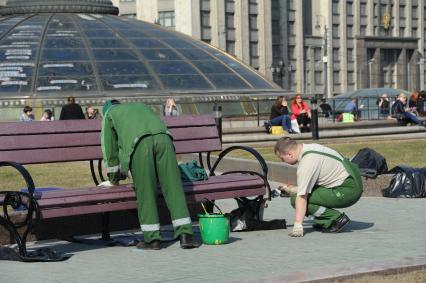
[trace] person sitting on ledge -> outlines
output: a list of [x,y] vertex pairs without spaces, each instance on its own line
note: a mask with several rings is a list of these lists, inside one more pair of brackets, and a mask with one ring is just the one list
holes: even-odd
[[289,236],[294,237],[301,237],[305,234],[302,224],[305,216],[311,215],[314,216],[313,225],[313,229],[328,233],[339,233],[350,221],[349,217],[333,208],[344,208],[354,205],[360,198],[363,191],[363,187],[359,167],[345,158],[333,149],[317,144],[301,144],[287,137],[282,137],[276,144],[274,150],[275,154],[284,162],[288,164],[294,165],[298,164],[297,171],[297,186],[285,185],[279,189],[284,191],[291,196],[291,203],[296,211],[293,229]]
[[284,130],[288,132],[289,134],[293,134],[296,133],[292,128],[289,113],[288,104],[286,100],[283,96],[279,96],[271,108],[270,120],[266,122],[265,123],[265,127],[269,133],[269,129],[273,126],[282,126]]
[[404,93],[400,93],[397,98],[397,99],[393,105],[392,108],[394,115],[394,116],[398,121],[399,124],[402,125],[409,123],[413,123],[426,127],[426,121],[422,121],[417,118],[415,114],[413,114],[410,110],[410,108],[406,107],[406,102],[407,98],[405,94]]
[[293,99],[292,106],[291,104],[292,109],[292,113],[291,120],[295,120],[296,119],[299,126],[300,131],[303,132],[309,132],[310,130],[311,116],[311,112],[309,107],[300,94],[297,94]]

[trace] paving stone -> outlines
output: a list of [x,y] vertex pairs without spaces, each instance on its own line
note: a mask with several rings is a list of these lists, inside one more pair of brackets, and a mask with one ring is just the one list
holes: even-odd
[[[380,263],[394,262],[404,258],[426,258],[425,240],[426,230],[426,199],[391,199],[371,197],[361,199],[357,204],[344,210],[352,220],[345,231],[339,234],[324,234],[312,231],[308,220],[305,226],[306,235],[302,238],[291,238],[287,235],[290,231],[293,222],[294,212],[286,198],[275,198],[265,211],[265,219],[287,218],[290,227],[286,230],[264,231],[231,233],[231,243],[219,246],[203,245],[200,249],[182,250],[177,242],[159,251],[135,251],[135,247],[110,247],[92,246],[56,241],[45,243],[53,249],[74,254],[68,261],[57,263],[22,263],[2,261],[0,265],[1,282],[24,282],[30,280],[34,282],[150,282],[219,282],[254,281],[271,278],[271,282],[299,272],[308,279],[311,273],[318,270],[330,275],[346,266],[354,269]],[[226,211],[230,211],[236,205],[233,199],[217,202]]]

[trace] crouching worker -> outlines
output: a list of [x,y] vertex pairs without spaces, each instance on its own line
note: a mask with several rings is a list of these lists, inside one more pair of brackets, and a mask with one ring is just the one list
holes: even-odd
[[108,178],[112,184],[117,185],[119,181],[126,178],[129,170],[132,174],[137,200],[138,215],[144,237],[144,242],[139,243],[137,247],[143,249],[152,249],[157,250],[161,248],[160,225],[156,202],[156,196],[157,184],[160,184],[167,206],[170,211],[175,237],[180,239],[180,246],[184,249],[196,248],[200,245],[194,241],[192,225],[189,215],[171,136],[162,120],[147,106],[141,103],[120,104],[118,100],[106,101],[103,108],[102,141],[103,158],[107,165]]
[[284,162],[293,165],[298,163],[297,174],[297,186],[285,186],[281,188],[291,195],[291,204],[296,210],[293,230],[289,235],[293,237],[302,237],[304,233],[302,224],[305,216],[311,215],[314,216],[314,223],[313,228],[324,232],[335,233],[340,232],[345,225],[349,223],[350,219],[344,214],[333,208],[345,208],[353,205],[359,200],[362,194],[362,181],[358,167],[343,157],[336,151],[327,147],[317,144],[301,144],[287,137],[283,137],[277,142],[274,150],[276,155]]

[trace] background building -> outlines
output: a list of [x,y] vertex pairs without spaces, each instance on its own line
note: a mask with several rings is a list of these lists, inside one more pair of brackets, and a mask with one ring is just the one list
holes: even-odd
[[[166,97],[173,96],[189,110],[183,113],[207,112],[202,107],[212,108],[208,104],[198,107],[195,102],[208,102],[223,101],[231,98],[239,103],[250,96],[275,96],[282,91],[278,86],[232,56],[199,40],[157,25],[117,15],[120,11],[108,0],[73,0],[66,4],[59,0],[9,0],[6,6],[0,9],[0,120],[16,119],[26,104],[36,109],[36,115],[40,116],[42,109],[53,109],[62,106],[68,96],[73,95],[81,105],[102,105],[106,99],[117,98],[130,102],[142,101],[162,104]],[[241,113],[252,111],[242,107],[236,107]]]
[[135,18],[136,16],[136,0],[111,0],[113,5],[120,8],[120,16],[124,16],[132,18]]
[[[329,96],[355,89],[373,87],[390,87],[410,90],[426,88],[425,52],[426,14],[425,0],[228,0],[136,0],[136,8],[137,18],[160,24],[203,40],[239,58],[279,84],[286,89],[312,94],[320,94],[325,93]],[[120,0],[119,7],[124,3]]]

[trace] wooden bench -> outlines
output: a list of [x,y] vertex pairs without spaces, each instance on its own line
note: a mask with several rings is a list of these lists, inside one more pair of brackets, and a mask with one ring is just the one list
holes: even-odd
[[[35,192],[35,185],[31,176],[23,165],[83,161],[89,161],[93,180],[96,185],[105,180],[102,171],[102,155],[100,143],[101,120],[70,120],[62,121],[22,123],[16,122],[0,123],[0,167],[7,166],[15,168],[23,177],[28,188],[28,193],[13,191],[0,192],[0,203],[3,207],[3,216],[0,215],[0,224],[8,230],[18,245],[20,254],[27,255],[25,242],[28,234],[39,220],[69,216],[103,213],[103,239],[109,239],[109,212],[136,209],[135,193],[131,185],[120,185],[106,189],[100,187],[80,188],[47,192]],[[188,202],[200,202],[206,199],[213,200],[235,198],[241,206],[255,200],[256,214],[260,218],[259,211],[265,200],[265,195],[269,196],[270,189],[267,179],[268,168],[262,156],[251,148],[243,146],[230,147],[220,153],[216,162],[212,164],[210,156],[211,152],[222,151],[222,146],[213,115],[164,117],[165,122],[173,136],[175,149],[177,154],[198,153],[199,163],[209,171],[209,180],[184,183],[184,189]],[[233,150],[245,150],[252,154],[259,162],[261,173],[241,170],[226,172],[216,176],[215,170],[223,157]],[[10,217],[9,212],[11,207],[15,209],[23,205],[27,208],[26,218],[17,224]],[[24,227],[25,232],[21,236],[16,229]],[[70,171],[68,178],[75,178]]]

